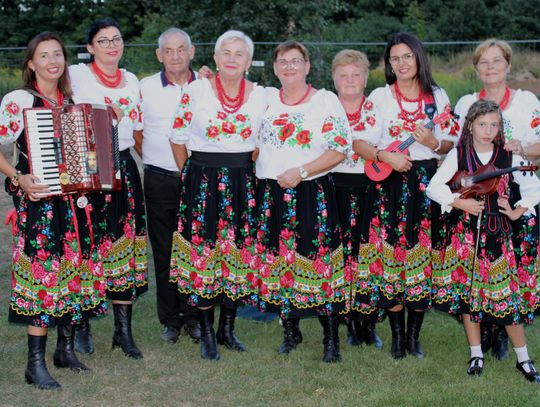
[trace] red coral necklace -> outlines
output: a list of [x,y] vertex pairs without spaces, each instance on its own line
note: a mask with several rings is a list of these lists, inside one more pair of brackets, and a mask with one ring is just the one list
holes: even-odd
[[[400,90],[397,81],[394,84],[395,93],[397,102],[401,112],[397,116],[406,122],[413,123],[426,117],[423,111],[422,107],[423,95],[421,89],[417,99],[410,99],[405,97]],[[417,103],[417,108],[413,111],[408,111],[402,106],[402,101],[405,101],[409,103]]]
[[287,103],[284,101],[283,92],[283,88],[280,88],[279,93],[279,95],[281,103],[282,103],[289,106],[295,106],[300,104],[305,101],[305,100],[308,96],[312,88],[312,84],[308,84],[307,90],[305,94],[296,102],[294,103]]
[[101,70],[98,66],[94,60],[91,65],[94,72],[99,79],[100,79],[101,83],[110,88],[116,88],[121,83],[122,79],[122,74],[121,70],[117,68],[115,74],[111,75],[107,74]]
[[217,74],[215,79],[216,89],[219,101],[222,107],[225,112],[230,114],[235,113],[240,109],[244,101],[246,82],[245,78],[242,78],[240,84],[237,96],[235,97],[229,97],[226,92],[221,81],[219,73]]
[[[511,93],[510,91],[510,87],[506,86],[504,95],[499,104],[499,106],[501,110],[505,110],[507,108],[510,98]],[[487,93],[485,89],[484,88],[479,92],[478,99],[481,100],[485,100]]]
[[356,112],[350,114],[346,112],[349,124],[351,127],[355,125],[360,121],[361,113],[362,108],[366,98],[367,97],[363,96],[359,108]]

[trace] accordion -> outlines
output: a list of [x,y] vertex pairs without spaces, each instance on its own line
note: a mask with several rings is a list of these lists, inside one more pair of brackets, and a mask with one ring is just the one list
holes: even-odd
[[78,192],[102,191],[117,191],[121,189],[120,163],[117,127],[114,123],[112,107],[84,103],[75,105],[67,105],[56,107],[27,108],[23,110],[30,172],[39,178],[41,183],[49,186],[50,195],[61,195]]

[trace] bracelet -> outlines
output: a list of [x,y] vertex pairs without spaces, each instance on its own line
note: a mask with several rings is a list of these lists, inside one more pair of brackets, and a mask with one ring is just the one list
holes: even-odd
[[381,162],[379,158],[379,153],[384,150],[381,150],[380,149],[376,151],[375,156],[375,161],[377,162]]
[[22,174],[20,170],[16,170],[16,173],[10,178],[11,182],[14,186],[19,186],[19,176]]
[[438,141],[438,145],[437,146],[433,151],[435,152],[439,152],[440,149],[442,145],[442,140],[439,139]]

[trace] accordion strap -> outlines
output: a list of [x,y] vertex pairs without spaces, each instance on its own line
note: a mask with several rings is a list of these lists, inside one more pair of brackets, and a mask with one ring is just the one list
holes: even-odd
[[[32,89],[25,89],[26,91],[34,96],[38,97],[46,101],[52,105],[53,106],[58,106],[57,102],[50,98],[43,95],[36,91]],[[69,100],[68,98],[64,98],[64,102],[63,105],[65,105],[69,104]]]

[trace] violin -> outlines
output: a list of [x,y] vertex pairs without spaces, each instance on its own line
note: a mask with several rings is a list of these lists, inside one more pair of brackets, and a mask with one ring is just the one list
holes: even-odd
[[534,165],[523,165],[501,169],[497,169],[494,165],[490,163],[479,167],[473,174],[469,174],[466,170],[457,172],[447,184],[453,193],[460,193],[460,198],[464,199],[490,195],[497,191],[499,180],[502,175],[516,171],[520,171],[524,174],[529,171],[532,176],[534,171],[538,170],[538,166]]

